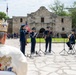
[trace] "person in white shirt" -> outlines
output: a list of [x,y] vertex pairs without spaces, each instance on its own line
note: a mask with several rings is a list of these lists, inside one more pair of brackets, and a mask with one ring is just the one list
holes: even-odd
[[[0,71],[4,71],[13,72],[17,75],[27,75],[27,62],[26,58],[22,52],[18,49],[14,47],[5,45],[5,43],[7,36],[7,32],[6,34],[7,30],[7,24],[3,24],[3,21],[0,21]],[[4,27],[4,25],[5,25],[5,26]]]

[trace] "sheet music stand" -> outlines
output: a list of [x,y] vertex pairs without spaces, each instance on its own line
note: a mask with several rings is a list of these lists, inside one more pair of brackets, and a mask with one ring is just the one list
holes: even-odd
[[63,49],[59,54],[64,56],[68,54],[66,50],[65,49],[65,40],[67,37],[68,36],[64,33],[62,34],[61,35],[64,41],[63,44]]
[[36,50],[36,54],[40,56],[41,56],[40,53],[41,51],[44,55],[44,53],[41,49],[41,38],[43,38],[43,33],[39,33],[39,51],[37,52]]

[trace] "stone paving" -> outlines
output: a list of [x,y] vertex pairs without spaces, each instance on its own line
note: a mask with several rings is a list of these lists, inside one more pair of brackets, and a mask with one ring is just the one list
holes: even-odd
[[[58,53],[61,52],[64,48],[63,49],[64,45],[63,43],[53,43],[52,46],[52,50],[53,52],[54,50],[55,54],[54,53],[45,55],[41,52],[41,56],[34,57],[33,59],[32,59],[28,57],[27,56],[28,64],[28,74],[26,75],[76,75],[76,55],[73,55],[71,54],[63,56]],[[14,46],[18,48],[20,47],[19,42],[19,40],[17,39],[8,39],[6,42],[6,44]],[[30,52],[30,43],[28,43],[26,47],[26,54],[29,54]],[[41,43],[41,50],[44,51],[45,51],[45,44],[43,43]],[[39,45],[37,42],[36,47],[36,51],[39,51]],[[68,48],[65,43],[65,50],[68,50]]]

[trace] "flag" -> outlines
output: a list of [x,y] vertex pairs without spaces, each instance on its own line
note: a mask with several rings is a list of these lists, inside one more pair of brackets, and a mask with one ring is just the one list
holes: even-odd
[[26,26],[25,26],[27,31],[31,32],[31,30],[26,21]]
[[7,3],[6,12],[8,16],[8,5]]

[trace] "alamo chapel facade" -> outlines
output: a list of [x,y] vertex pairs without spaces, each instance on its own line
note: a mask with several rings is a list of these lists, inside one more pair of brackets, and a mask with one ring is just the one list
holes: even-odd
[[9,32],[14,33],[19,33],[19,31],[21,24],[26,24],[27,21],[27,23],[30,28],[35,27],[36,27],[37,32],[41,29],[46,29],[47,26],[50,26],[53,32],[54,37],[56,34],[60,34],[65,33],[67,34],[68,32],[69,34],[72,28],[72,21],[71,17],[65,16],[59,16],[49,11],[43,6],[41,7],[37,10],[37,11],[30,14],[27,14],[27,16],[13,16],[11,20],[7,20],[9,21]]

